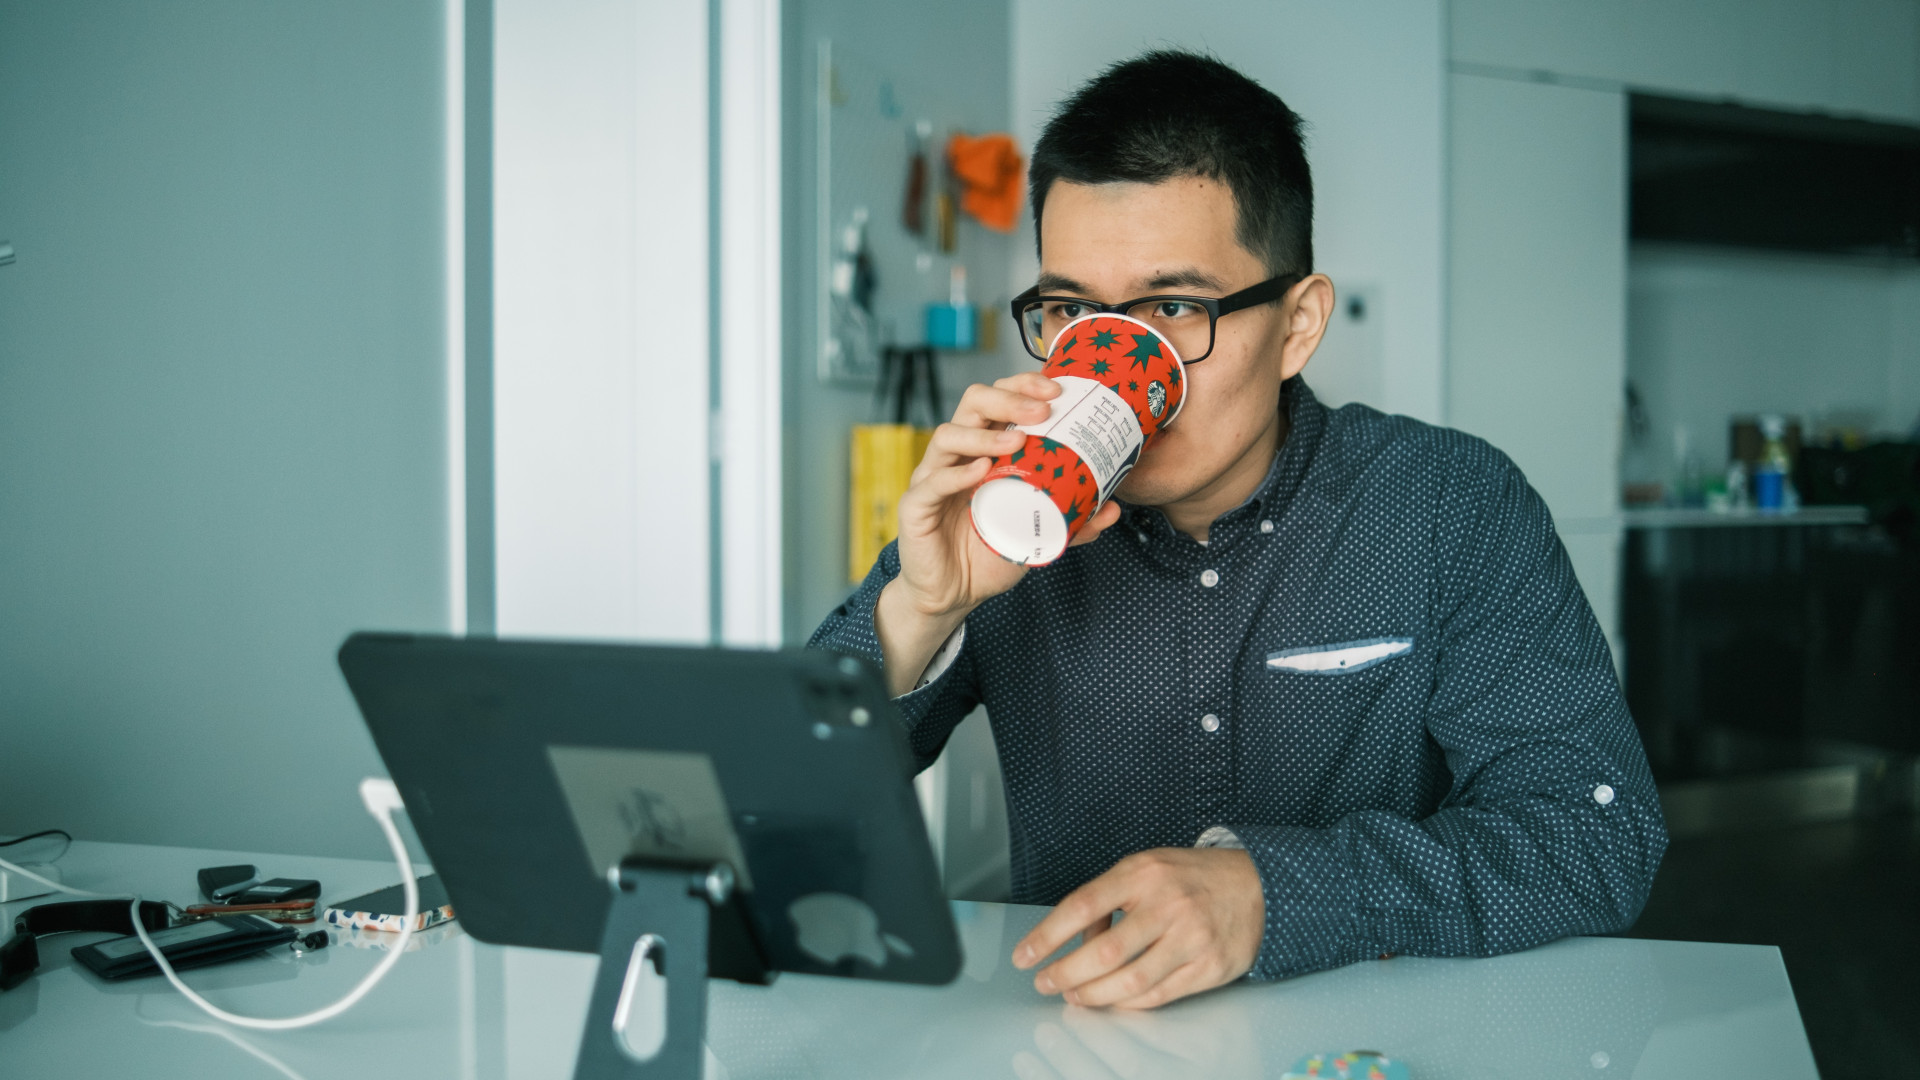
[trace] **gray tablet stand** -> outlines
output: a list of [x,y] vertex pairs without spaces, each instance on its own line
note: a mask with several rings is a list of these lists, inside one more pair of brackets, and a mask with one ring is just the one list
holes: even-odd
[[[703,1074],[707,997],[708,948],[712,911],[727,901],[735,885],[731,866],[719,862],[704,870],[629,858],[607,872],[613,895],[603,930],[599,966],[574,1074],[575,1080],[698,1080]],[[658,976],[664,978],[664,1032],[655,1045],[635,1046],[631,1019]]]

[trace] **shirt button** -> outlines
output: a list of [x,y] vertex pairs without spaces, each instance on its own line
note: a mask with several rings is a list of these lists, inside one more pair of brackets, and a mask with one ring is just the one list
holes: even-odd
[[1209,713],[1200,718],[1200,724],[1205,731],[1210,732],[1217,731],[1220,725],[1220,720],[1216,714]]
[[1200,581],[1203,586],[1211,588],[1219,584],[1220,576],[1215,569],[1209,568],[1202,571],[1200,577]]
[[1610,785],[1600,784],[1593,791],[1593,800],[1601,806],[1609,805],[1615,799],[1615,791]]
[[1268,534],[1273,533],[1275,526],[1271,520],[1262,520],[1260,523],[1260,532]]

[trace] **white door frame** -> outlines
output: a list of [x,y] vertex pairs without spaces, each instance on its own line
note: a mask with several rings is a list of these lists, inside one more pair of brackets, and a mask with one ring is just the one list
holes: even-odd
[[[465,72],[453,71],[454,16],[449,15],[449,86],[465,74],[465,193],[466,241],[465,342],[450,346],[448,409],[465,417],[466,431],[449,437],[449,516],[469,521],[458,558],[493,585],[448,614],[478,632],[776,646],[781,636],[780,0],[633,0],[633,7],[575,0],[450,0],[465,12]],[[675,322],[658,318],[664,297],[676,297],[707,317]],[[456,351],[466,378],[456,386]]]
[[717,149],[713,230],[717,267],[713,296],[714,440],[718,467],[715,493],[716,642],[736,646],[779,646],[781,639],[781,305],[780,0],[710,0],[714,43],[710,70]]

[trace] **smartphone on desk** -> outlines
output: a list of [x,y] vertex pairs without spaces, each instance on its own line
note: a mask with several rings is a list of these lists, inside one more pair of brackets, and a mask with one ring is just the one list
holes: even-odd
[[[173,967],[182,970],[241,958],[293,940],[298,934],[293,929],[252,915],[185,923],[150,932],[148,936]],[[130,935],[72,949],[74,959],[103,978],[113,980],[159,973],[159,968],[138,935]]]
[[[330,904],[325,913],[325,921],[331,925],[354,930],[363,929],[400,932],[405,924],[405,901],[403,885],[395,886]],[[435,873],[417,878],[419,901],[412,928],[415,932],[452,920],[455,916],[444,885]]]

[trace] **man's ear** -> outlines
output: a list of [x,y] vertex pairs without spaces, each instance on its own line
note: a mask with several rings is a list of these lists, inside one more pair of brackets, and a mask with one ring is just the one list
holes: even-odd
[[1282,299],[1282,311],[1286,324],[1286,334],[1281,349],[1283,380],[1300,373],[1311,358],[1323,336],[1334,310],[1335,294],[1331,280],[1325,274],[1312,274],[1294,285]]

